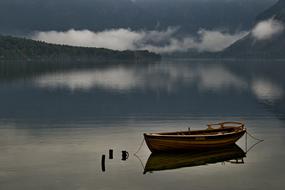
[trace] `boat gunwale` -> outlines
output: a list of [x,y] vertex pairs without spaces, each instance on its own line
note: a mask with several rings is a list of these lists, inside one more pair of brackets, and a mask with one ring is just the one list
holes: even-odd
[[[171,132],[155,133],[144,133],[145,136],[150,137],[173,137],[177,138],[194,137],[196,138],[201,137],[212,137],[227,136],[229,135],[241,133],[247,131],[245,130],[247,129],[242,126],[238,126],[236,127],[226,127],[214,129],[195,130],[192,131],[193,132],[208,132],[209,134],[191,134],[191,131],[182,131]],[[212,132],[221,132],[229,130],[233,130],[234,131],[226,132],[223,134],[218,133],[216,134],[210,134]],[[188,133],[190,132],[190,134],[178,134],[180,133]],[[173,134],[173,133],[177,133],[177,134]]]
[[[225,136],[233,134],[237,134],[241,132],[246,131],[244,128],[243,130],[237,131],[221,134],[215,134],[211,135],[207,134],[203,135],[191,135],[191,134],[189,135],[185,134],[181,135],[177,134],[178,135],[165,135],[154,133],[144,133],[146,136],[151,137],[173,137],[177,138],[190,137],[208,137],[221,136]],[[181,131],[181,133],[184,132],[188,132],[186,131]]]

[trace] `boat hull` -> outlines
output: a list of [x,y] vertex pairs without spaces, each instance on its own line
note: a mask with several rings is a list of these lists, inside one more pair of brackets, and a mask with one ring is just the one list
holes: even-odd
[[246,131],[247,130],[242,130],[240,131],[235,133],[223,135],[211,136],[190,136],[192,135],[184,136],[157,136],[149,134],[144,134],[144,137],[147,145],[151,151],[151,152],[168,151],[176,151],[195,150],[208,149],[227,146],[232,145],[243,136]]

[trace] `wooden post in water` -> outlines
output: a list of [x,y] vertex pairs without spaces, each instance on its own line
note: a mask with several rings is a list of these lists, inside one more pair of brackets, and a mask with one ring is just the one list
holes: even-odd
[[113,149],[109,149],[109,159],[113,159]]
[[125,161],[128,159],[129,155],[129,153],[125,150],[123,150],[122,153],[122,160]]
[[105,172],[105,155],[103,153],[101,161],[101,166],[102,172]]
[[247,131],[246,131],[245,144],[246,153],[248,151],[247,148]]

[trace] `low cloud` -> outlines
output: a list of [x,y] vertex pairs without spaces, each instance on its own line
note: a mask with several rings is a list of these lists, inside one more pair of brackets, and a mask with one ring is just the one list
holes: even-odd
[[283,23],[280,22],[271,18],[271,19],[259,22],[253,29],[252,32],[252,36],[256,38],[258,40],[265,40],[270,39],[274,36],[278,34],[279,34],[284,31],[284,27]]
[[64,32],[53,31],[43,32],[38,32],[32,37],[34,40],[38,40],[56,44],[62,44],[76,46],[90,47],[107,48],[117,50],[135,49],[135,43],[142,39],[142,34],[137,32],[133,32],[127,29],[110,30],[106,31],[98,32],[94,32],[87,30],[76,30],[72,29]]
[[202,29],[198,31],[196,37],[190,36],[179,37],[177,34],[179,28],[171,27],[166,30],[160,31],[135,31],[128,29],[112,29],[99,32],[95,32],[88,30],[76,30],[72,29],[64,32],[55,31],[41,32],[36,32],[32,37],[32,39],[57,44],[63,44],[75,46],[91,47],[106,48],[116,50],[140,50],[144,49],[158,53],[162,53],[185,52],[189,50],[195,50],[201,52],[207,51],[210,52],[217,52],[224,49],[247,34],[247,32],[240,32],[232,34],[220,31],[206,30]]

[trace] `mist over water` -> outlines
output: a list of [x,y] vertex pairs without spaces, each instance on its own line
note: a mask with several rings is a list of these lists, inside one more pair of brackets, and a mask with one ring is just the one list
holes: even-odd
[[190,34],[182,36],[178,34],[179,28],[181,27],[169,27],[165,30],[154,30],[146,31],[144,30],[134,31],[130,29],[126,29],[122,28],[118,29],[105,30],[100,32],[95,32],[88,30],[77,30],[71,29],[67,31],[59,31],[37,32],[32,36],[32,39],[57,44],[63,44],[67,45],[89,47],[106,48],[116,50],[148,50],[152,52],[161,53],[187,52],[188,50],[203,52],[205,51],[210,52],[217,52],[222,50],[241,38],[245,36],[248,32],[242,31],[234,33],[230,33],[226,31],[218,30],[210,30],[200,29],[195,36]]
[[231,45],[249,34],[255,40],[260,41],[269,40],[280,34],[284,31],[284,24],[272,18],[265,20],[263,20],[255,24],[251,30],[245,31],[228,32],[226,29],[222,30],[212,30],[200,29],[194,34],[189,33],[183,35],[179,34],[180,26],[173,27],[169,27],[165,30],[140,30],[136,31],[126,28],[113,29],[96,32],[88,30],[77,30],[71,29],[67,31],[36,31],[31,37],[32,39],[55,44],[61,44],[74,46],[89,47],[104,48],[116,50],[146,50],[157,53],[164,54],[169,54],[177,52],[187,52],[191,51],[200,52],[218,52],[222,51]]

